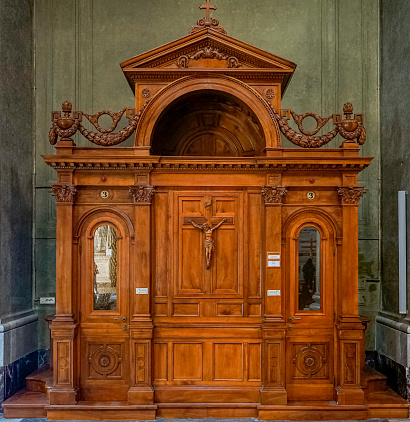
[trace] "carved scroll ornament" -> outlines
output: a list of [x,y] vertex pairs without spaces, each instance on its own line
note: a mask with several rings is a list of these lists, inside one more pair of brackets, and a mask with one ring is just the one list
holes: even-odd
[[236,57],[222,54],[219,50],[210,46],[205,46],[204,48],[200,49],[191,55],[184,55],[180,56],[177,62],[178,67],[187,68],[190,60],[211,59],[226,60],[228,68],[235,68],[240,67],[239,61]]
[[275,187],[263,186],[262,189],[262,193],[264,200],[265,204],[277,204],[282,203],[283,198],[286,194],[288,190],[284,187]]
[[153,196],[155,192],[155,190],[153,186],[129,186],[129,191],[132,196],[133,196],[135,204],[136,203],[145,203],[150,204]]
[[[62,105],[63,116],[61,112],[53,112],[52,115],[53,124],[49,132],[49,140],[51,145],[55,145],[59,136],[62,141],[67,140],[72,141],[71,137],[78,131],[88,140],[95,144],[105,146],[111,146],[116,145],[126,140],[135,130],[141,115],[147,103],[136,114],[134,109],[125,108],[117,113],[105,110],[93,115],[81,112],[72,112],[72,104],[66,100]],[[112,126],[108,129],[104,129],[99,126],[98,119],[103,115],[109,115],[113,121]],[[118,132],[112,133],[116,128],[125,111],[129,124]],[[81,122],[84,115],[88,120],[100,133],[93,132],[85,128]]]
[[56,199],[56,202],[68,203],[72,203],[77,193],[77,189],[75,186],[69,185],[53,185],[52,187],[52,191]]
[[[282,110],[282,116],[280,116],[273,106],[269,104],[273,117],[277,122],[281,131],[288,140],[296,145],[306,148],[317,148],[329,143],[338,133],[349,142],[354,142],[355,138],[360,145],[364,144],[366,137],[366,131],[363,125],[363,114],[355,114],[353,119],[351,116],[353,113],[353,107],[351,103],[345,103],[343,110],[345,116],[344,120],[340,114],[334,114],[328,117],[324,118],[314,113],[307,113],[299,115],[292,111],[288,110]],[[303,126],[303,120],[307,117],[311,117],[315,119],[317,124],[316,128],[312,131],[305,130]],[[326,134],[319,136],[315,136],[319,131],[333,117],[334,129]],[[289,126],[287,122],[290,118],[291,114],[301,133],[297,132]]]
[[342,204],[355,205],[359,204],[360,198],[364,195],[365,191],[363,186],[359,186],[357,187],[338,187],[337,191],[339,196],[341,197],[342,203]]

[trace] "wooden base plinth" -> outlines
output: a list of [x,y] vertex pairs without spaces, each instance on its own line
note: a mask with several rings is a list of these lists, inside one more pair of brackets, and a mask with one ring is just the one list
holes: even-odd
[[127,402],[79,402],[75,405],[49,405],[46,393],[30,392],[23,390],[3,403],[5,418],[42,418],[47,417],[48,420],[153,420],[158,417],[165,418],[258,418],[262,420],[363,420],[371,418],[407,418],[409,414],[409,403],[391,390],[369,394],[368,401],[365,405],[340,405],[333,401],[307,401],[289,402],[283,405],[261,405],[257,403],[160,403],[153,405],[133,405]]
[[347,420],[351,419],[358,420],[363,420],[367,419],[367,406],[341,406],[334,402],[310,401],[308,402],[290,402],[285,406],[258,406],[258,416],[260,420],[298,420],[302,421],[323,420]]
[[47,416],[48,420],[118,420],[155,420],[157,410],[157,406],[153,405],[147,406],[137,406],[119,402],[80,402],[76,405],[68,406],[46,406]]
[[287,403],[287,393],[285,389],[283,388],[264,388],[261,390],[260,397],[260,403],[263,405],[286,405]]
[[339,386],[336,388],[337,402],[340,405],[363,405],[365,402],[365,396],[364,392],[361,387],[353,388],[344,388]]
[[151,387],[147,387],[145,388],[131,388],[128,392],[128,403],[134,405],[152,405],[154,402],[154,391]]
[[251,388],[227,387],[209,387],[203,388],[184,386],[183,387],[177,386],[169,387],[171,386],[159,386],[155,388],[154,395],[155,403],[207,403],[260,403],[260,388],[258,387]]

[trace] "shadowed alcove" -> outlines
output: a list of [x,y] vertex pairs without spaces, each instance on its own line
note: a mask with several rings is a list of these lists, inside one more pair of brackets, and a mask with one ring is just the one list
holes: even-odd
[[153,130],[151,141],[152,154],[170,156],[235,156],[239,157],[261,155],[265,147],[265,139],[261,125],[254,112],[242,101],[229,94],[213,90],[202,90],[186,94],[171,103],[160,115]]

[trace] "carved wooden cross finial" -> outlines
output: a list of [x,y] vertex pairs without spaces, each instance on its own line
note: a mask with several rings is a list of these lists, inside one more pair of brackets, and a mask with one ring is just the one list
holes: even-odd
[[215,10],[218,8],[214,5],[210,5],[210,0],[206,0],[207,4],[205,5],[201,5],[200,8],[201,10],[206,9],[206,22],[209,22],[210,20],[210,10]]

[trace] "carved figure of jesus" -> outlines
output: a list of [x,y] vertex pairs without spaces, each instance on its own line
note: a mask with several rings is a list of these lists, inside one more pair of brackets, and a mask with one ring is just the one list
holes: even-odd
[[224,217],[224,219],[218,223],[215,227],[212,227],[212,223],[208,222],[199,225],[190,220],[189,221],[193,226],[199,229],[205,233],[205,238],[204,242],[206,261],[207,269],[209,269],[211,262],[212,254],[215,248],[215,243],[213,239],[213,231],[220,227],[223,223],[227,221]]

